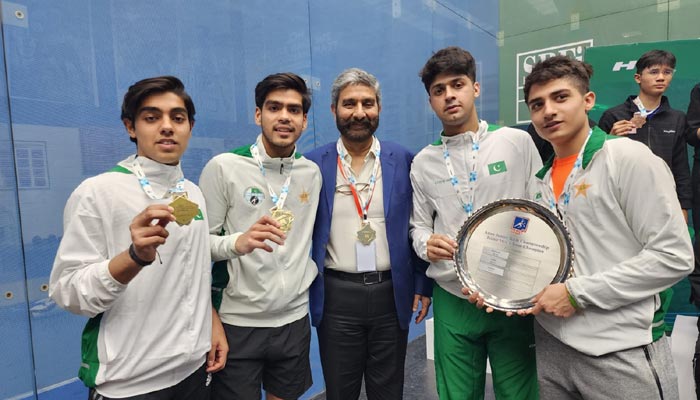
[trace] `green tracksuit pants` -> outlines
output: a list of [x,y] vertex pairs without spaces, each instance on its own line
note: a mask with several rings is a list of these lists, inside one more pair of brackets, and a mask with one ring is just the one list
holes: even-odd
[[490,362],[496,399],[538,400],[538,388],[535,355],[535,343],[533,331],[533,317],[507,317],[503,312],[495,311],[490,314],[463,299],[453,295],[443,289],[436,282],[433,293],[435,368],[438,393],[441,400],[479,400],[484,398],[487,355]]

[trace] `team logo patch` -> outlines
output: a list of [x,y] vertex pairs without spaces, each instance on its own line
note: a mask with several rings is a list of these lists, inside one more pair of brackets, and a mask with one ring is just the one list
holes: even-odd
[[514,233],[518,234],[522,234],[526,232],[529,224],[529,218],[516,216],[513,223],[511,230]]
[[310,195],[305,189],[303,189],[301,194],[299,194],[299,201],[304,204],[309,203]]
[[254,206],[257,206],[263,202],[265,198],[265,194],[260,188],[254,187],[248,187],[244,193],[244,197],[247,202]]
[[576,185],[573,186],[576,190],[575,196],[573,197],[577,197],[580,195],[584,195],[582,196],[587,197],[587,190],[593,185],[586,183],[585,181],[580,184]]

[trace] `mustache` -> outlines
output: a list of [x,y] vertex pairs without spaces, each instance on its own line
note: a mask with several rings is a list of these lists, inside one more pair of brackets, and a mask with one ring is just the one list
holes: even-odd
[[349,127],[354,125],[358,125],[364,128],[368,129],[372,127],[372,123],[370,119],[368,118],[364,118],[360,120],[351,120],[343,122],[342,125],[346,127]]

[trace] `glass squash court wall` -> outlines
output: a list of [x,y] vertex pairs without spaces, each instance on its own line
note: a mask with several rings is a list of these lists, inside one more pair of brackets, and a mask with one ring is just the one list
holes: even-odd
[[[382,83],[383,104],[378,135],[381,139],[396,141],[415,151],[435,140],[440,131],[417,73],[434,50],[454,44],[471,50],[479,62],[478,78],[484,91],[477,104],[483,118],[494,122],[498,117],[498,62],[499,2],[488,0],[370,0],[346,1],[302,0],[267,2],[249,1],[121,0],[1,1],[3,38],[0,71],[0,338],[0,399],[85,399],[86,390],[76,378],[79,362],[80,333],[86,320],[59,309],[47,296],[48,277],[62,232],[63,207],[71,191],[84,179],[105,171],[135,150],[119,120],[120,99],[130,84],[148,76],[172,74],[182,78],[197,107],[197,123],[182,165],[187,177],[197,182],[202,167],[212,156],[253,141],[259,131],[254,122],[254,85],[268,74],[288,70],[305,77],[313,91],[313,105],[309,115],[309,127],[298,144],[302,152],[337,139],[338,133],[330,113],[330,85],[337,74],[347,67],[359,67],[374,73]],[[306,397],[324,390],[315,340],[312,359],[315,384]],[[416,327],[411,336],[421,334],[423,326]]]

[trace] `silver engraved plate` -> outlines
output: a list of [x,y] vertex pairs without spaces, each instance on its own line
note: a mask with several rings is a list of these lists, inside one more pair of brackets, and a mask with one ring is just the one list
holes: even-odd
[[480,293],[486,305],[501,311],[512,311],[533,307],[532,298],[549,284],[563,282],[573,271],[574,251],[568,231],[559,217],[543,206],[535,202],[521,199],[504,199],[489,204],[479,209],[464,223],[457,236],[458,248],[454,257],[456,271],[461,283],[471,291]]

